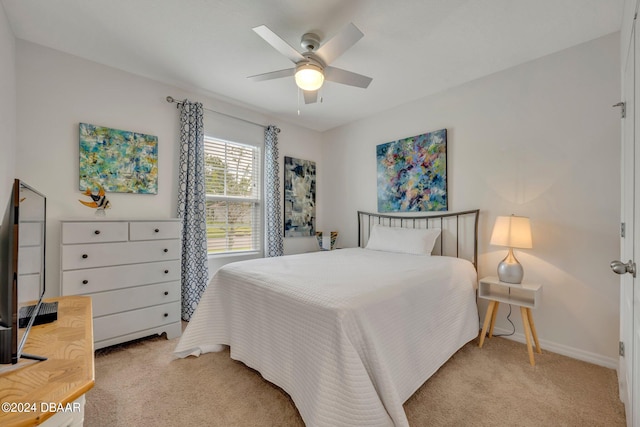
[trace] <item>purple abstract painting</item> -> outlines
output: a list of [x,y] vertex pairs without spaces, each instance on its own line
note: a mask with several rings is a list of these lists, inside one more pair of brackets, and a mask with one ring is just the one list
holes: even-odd
[[443,211],[447,210],[447,133],[445,129],[435,131],[382,144],[376,147],[378,207],[378,212]]

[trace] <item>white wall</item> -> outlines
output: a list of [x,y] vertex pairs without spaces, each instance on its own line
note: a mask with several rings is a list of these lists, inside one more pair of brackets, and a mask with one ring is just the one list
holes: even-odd
[[[176,216],[177,198],[179,121],[175,104],[168,104],[164,98],[169,95],[177,99],[187,98],[203,102],[206,107],[264,124],[273,123],[270,118],[254,111],[95,63],[18,39],[16,50],[18,109],[17,125],[18,141],[16,170],[21,178],[47,196],[48,217],[47,226],[47,296],[53,296],[59,293],[59,268],[60,220],[72,218],[94,218],[94,211],[81,205],[77,200],[84,198],[78,188],[78,123],[83,122],[150,134],[158,136],[159,178],[157,195],[108,194],[112,207],[107,213],[107,218],[164,218]],[[320,134],[289,124],[275,122],[282,130],[279,137],[281,165],[284,155],[294,155],[317,162],[321,170]],[[306,250],[310,247],[304,244],[312,239],[287,243],[288,253]],[[210,263],[211,273],[222,263],[212,259]],[[224,258],[222,264],[236,259]]]
[[[356,210],[377,211],[375,145],[441,128],[448,129],[448,167],[449,211],[481,208],[479,231],[479,276],[494,275],[497,264],[506,254],[506,249],[487,245],[496,215],[515,214],[531,217],[534,247],[530,250],[515,250],[525,269],[525,280],[542,283],[543,291],[540,308],[534,311],[534,317],[543,348],[612,367],[617,367],[618,319],[618,277],[611,273],[608,264],[619,255],[620,160],[620,111],[611,107],[620,97],[619,34],[613,34],[498,73],[330,131],[324,135],[324,165],[331,165],[331,173],[321,174],[320,183],[325,189],[321,215],[326,226],[340,231],[342,246],[357,246]],[[496,328],[511,331],[506,319],[506,307],[501,306]],[[512,317],[522,340],[519,311],[514,311]],[[481,315],[483,320],[486,304],[480,301]]]
[[15,175],[16,143],[16,79],[15,40],[2,5],[0,4],[0,118],[0,217],[4,214],[4,210],[8,200]]

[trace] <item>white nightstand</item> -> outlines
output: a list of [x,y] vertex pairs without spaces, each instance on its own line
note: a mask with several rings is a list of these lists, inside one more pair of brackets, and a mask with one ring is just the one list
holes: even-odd
[[493,337],[493,331],[498,310],[499,303],[505,303],[519,306],[520,308],[529,357],[530,363],[533,367],[535,363],[531,339],[533,338],[536,348],[536,353],[542,353],[530,308],[536,308],[538,303],[541,292],[541,285],[524,282],[521,284],[513,284],[499,281],[498,277],[486,277],[479,280],[478,297],[490,300],[479,342],[479,347],[482,348],[487,330],[489,328],[489,338]]

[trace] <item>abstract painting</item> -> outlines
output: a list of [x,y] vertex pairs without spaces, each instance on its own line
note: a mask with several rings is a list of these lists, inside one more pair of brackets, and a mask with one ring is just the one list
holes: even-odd
[[79,166],[80,190],[95,189],[100,186],[107,192],[153,194],[157,194],[158,186],[158,140],[156,136],[92,125],[84,123],[79,123],[79,155],[80,159]]
[[382,144],[376,147],[377,167],[377,196],[379,212],[443,211],[447,210],[447,133],[445,129],[435,131]]
[[316,209],[315,205],[316,191],[316,169],[315,162],[306,160],[302,160],[285,156],[284,161],[284,222],[284,237],[315,236],[315,223]]

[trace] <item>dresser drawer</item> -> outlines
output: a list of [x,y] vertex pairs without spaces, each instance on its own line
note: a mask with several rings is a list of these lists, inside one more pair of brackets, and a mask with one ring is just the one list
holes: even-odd
[[157,306],[94,318],[94,340],[96,342],[123,335],[180,321],[180,302],[175,302]]
[[21,275],[40,273],[43,265],[42,261],[43,249],[41,246],[33,246],[29,247],[20,247],[18,261],[18,273]]
[[63,271],[62,276],[63,295],[87,294],[156,283],[174,281],[179,281],[181,277],[181,267],[179,259],[159,262],[136,264]]
[[39,298],[42,291],[41,275],[39,274],[18,275],[19,290],[18,295],[18,303],[21,304],[31,305],[36,303]]
[[128,222],[103,222],[98,221],[94,222],[62,222],[62,244],[117,242],[123,242],[128,240]]
[[181,234],[181,222],[177,221],[133,221],[129,223],[129,232],[130,240],[134,241],[145,240],[169,239],[180,238]]
[[24,223],[21,219],[20,224],[20,229],[19,242],[20,248],[28,246],[41,246],[44,234],[43,229],[43,222],[25,220]]
[[180,240],[159,240],[155,241],[148,241],[117,243],[101,243],[89,245],[62,245],[62,270],[68,270],[138,263],[171,260],[179,259],[181,250]]
[[93,304],[93,313],[94,317],[98,317],[146,307],[154,306],[173,302],[180,301],[180,282],[176,281],[151,285],[142,286],[99,293],[91,295]]

